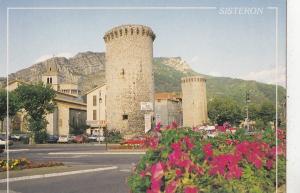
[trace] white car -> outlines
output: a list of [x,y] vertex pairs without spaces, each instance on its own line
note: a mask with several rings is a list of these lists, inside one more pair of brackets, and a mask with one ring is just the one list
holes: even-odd
[[[1,138],[0,139],[0,145],[3,146],[3,145],[6,146],[6,140],[5,140]],[[10,140],[9,141],[8,140],[9,146],[13,144],[14,143]]]
[[63,136],[59,136],[57,143],[69,143],[69,137],[66,135],[61,135]]
[[105,141],[105,137],[103,136],[99,136],[101,137],[97,137],[96,141],[99,142],[104,142]]

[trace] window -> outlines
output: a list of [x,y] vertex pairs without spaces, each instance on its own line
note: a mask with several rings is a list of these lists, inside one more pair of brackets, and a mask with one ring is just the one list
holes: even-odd
[[97,118],[97,110],[93,110],[93,120],[96,120]]
[[48,78],[50,79],[50,84],[52,84],[52,78]]
[[96,96],[95,94],[93,97],[93,106],[96,106],[97,105]]
[[123,120],[128,120],[128,115],[127,114],[123,114],[122,116]]

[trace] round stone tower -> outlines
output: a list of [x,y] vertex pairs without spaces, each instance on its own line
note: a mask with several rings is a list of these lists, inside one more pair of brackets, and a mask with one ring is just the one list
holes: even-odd
[[149,27],[141,25],[123,25],[114,28],[105,33],[104,38],[106,45],[106,68],[107,96],[107,128],[120,130],[126,137],[140,134],[144,132],[145,124],[145,113],[150,113],[145,111],[141,111],[141,102],[150,102],[154,105],[154,88],[153,65],[153,42],[155,38],[155,35]]
[[206,79],[200,76],[191,76],[189,77],[183,77],[181,80],[182,94],[182,98],[183,120],[183,126],[189,127],[193,127],[202,125],[208,122],[207,104],[206,87]]

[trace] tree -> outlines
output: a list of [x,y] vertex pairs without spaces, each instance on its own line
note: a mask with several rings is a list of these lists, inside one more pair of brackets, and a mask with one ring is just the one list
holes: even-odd
[[28,125],[29,129],[32,133],[34,142],[43,143],[47,135],[46,131],[46,127],[48,123],[46,119],[46,115],[53,112],[55,107],[53,100],[56,95],[55,91],[52,89],[50,85],[45,85],[42,83],[32,85],[24,84],[19,86],[16,90],[16,92],[21,102],[22,106],[27,113]]
[[[3,129],[3,122],[4,120],[7,116],[7,111],[9,117],[14,117],[18,111],[19,111],[21,107],[20,102],[17,96],[15,91],[9,92],[9,93],[6,90],[2,89],[0,91],[0,119],[2,126],[1,124],[1,129]],[[8,94],[9,101],[8,105],[9,103],[8,112],[7,110],[7,92]]]
[[266,102],[262,103],[262,104],[258,113],[259,119],[263,121],[265,125],[268,125],[269,122],[274,121],[275,121],[276,116],[276,112],[275,105],[270,102]]
[[208,115],[211,121],[218,124],[218,125],[222,125],[225,122],[229,122],[234,125],[238,124],[243,118],[241,108],[234,100],[227,98],[215,98],[211,101],[209,101],[208,106]]

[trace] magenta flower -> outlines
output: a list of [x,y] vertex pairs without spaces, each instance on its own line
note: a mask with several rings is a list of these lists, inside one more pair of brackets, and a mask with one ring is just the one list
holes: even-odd
[[211,146],[211,144],[207,144],[203,146],[203,151],[207,159],[208,158],[213,156],[212,144]]
[[153,137],[149,139],[149,144],[150,148],[155,149],[157,148],[159,143],[159,139],[157,138]]
[[158,132],[162,131],[161,130],[161,123],[160,122],[158,123],[157,124],[155,128],[155,131]]
[[159,162],[157,163],[152,165],[151,170],[152,177],[151,175],[151,181],[155,181],[159,180],[163,177],[164,173],[164,169],[163,169],[164,167],[162,163],[163,162]]
[[174,129],[178,127],[178,123],[177,125],[176,121],[173,121],[171,125],[172,126],[170,127]]
[[179,177],[182,175],[182,170],[180,169],[176,169],[176,176]]
[[187,147],[189,150],[193,149],[194,145],[191,141],[191,139],[187,136],[184,137],[185,144],[186,142]]
[[171,181],[173,182],[168,183],[166,187],[166,191],[164,192],[169,193],[175,193],[177,186],[177,182],[175,181]]
[[154,193],[160,193],[161,182],[160,178],[159,180],[152,180],[151,183],[151,191]]
[[184,188],[184,193],[198,193],[198,188],[194,186],[189,186]]

